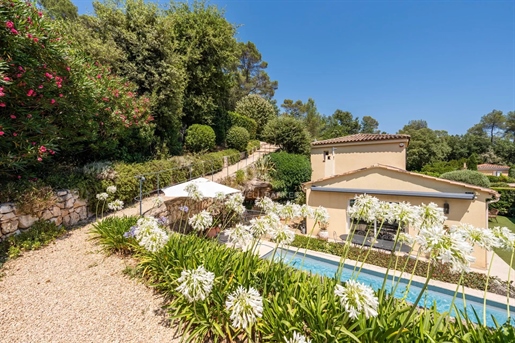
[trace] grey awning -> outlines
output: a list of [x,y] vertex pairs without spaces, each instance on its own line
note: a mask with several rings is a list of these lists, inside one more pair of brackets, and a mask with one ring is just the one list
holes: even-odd
[[475,193],[473,192],[458,193],[442,192],[422,192],[414,191],[392,190],[367,189],[349,188],[339,188],[329,187],[315,186],[311,186],[311,191],[333,192],[363,194],[393,195],[400,196],[430,197],[439,198],[463,199],[464,200],[475,200]]

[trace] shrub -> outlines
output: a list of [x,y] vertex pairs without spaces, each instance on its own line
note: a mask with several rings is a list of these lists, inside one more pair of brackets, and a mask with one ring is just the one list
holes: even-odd
[[309,135],[302,122],[294,118],[287,116],[283,116],[281,117],[275,118],[268,123],[263,130],[262,137],[266,142],[277,145],[283,150],[289,153],[298,154],[310,154],[310,140]]
[[50,159],[77,163],[100,158],[118,158],[121,152],[127,150],[134,154],[148,147],[152,139],[151,135],[143,133],[152,119],[149,112],[149,99],[134,97],[133,85],[111,74],[108,69],[83,58],[81,53],[69,45],[60,32],[60,23],[40,14],[33,3],[15,0],[7,4],[4,0],[0,6],[0,74],[0,151],[9,153],[0,154],[0,179],[11,179],[37,173],[45,162]]
[[250,155],[261,148],[261,142],[258,140],[251,140],[248,142],[247,149],[247,154]]
[[113,254],[111,253],[127,254],[135,250],[134,244],[136,244],[132,238],[126,238],[124,234],[128,231],[130,227],[135,226],[139,218],[136,216],[125,216],[123,217],[112,217],[106,218],[94,224],[91,230],[94,239],[98,241],[102,245],[102,249],[107,252]]
[[229,116],[230,127],[231,126],[237,126],[245,128],[248,132],[251,140],[256,138],[256,136],[257,124],[255,120],[249,117],[241,115],[237,113],[233,112],[228,112]]
[[246,117],[253,119],[257,123],[256,133],[259,138],[261,133],[261,132],[266,124],[272,119],[277,116],[274,108],[272,104],[267,100],[256,94],[251,94],[241,99],[241,100],[236,103],[235,111],[239,114]]
[[285,152],[278,152],[269,154],[271,163],[274,165],[274,169],[269,173],[273,180],[272,185],[275,190],[281,192],[295,192],[300,190],[302,183],[310,180],[311,176],[311,165],[308,157],[304,155],[289,154]]
[[194,153],[208,151],[214,149],[216,142],[216,136],[214,131],[211,127],[207,125],[193,124],[186,130],[185,146],[187,150]]
[[246,151],[249,141],[249,134],[247,130],[242,127],[234,126],[229,129],[227,135],[227,139],[226,137],[228,147],[240,151]]
[[460,171],[455,171],[444,173],[439,177],[448,180],[456,181],[487,188],[491,186],[487,176],[479,172],[470,170],[458,170]]
[[500,197],[499,201],[489,204],[489,208],[499,209],[499,214],[503,215],[514,216],[515,214],[515,188],[503,187],[494,187],[496,188],[491,188],[500,193]]

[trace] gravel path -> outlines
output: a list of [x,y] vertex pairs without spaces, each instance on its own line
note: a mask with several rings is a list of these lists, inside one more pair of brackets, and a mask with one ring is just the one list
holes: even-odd
[[143,284],[126,276],[122,272],[129,262],[117,256],[107,256],[99,251],[99,246],[89,240],[89,226],[73,231],[69,235],[40,250],[25,253],[20,258],[7,262],[2,270],[5,274],[0,280],[0,342],[175,342],[179,341],[175,329],[168,327],[166,319],[161,308],[162,300]]

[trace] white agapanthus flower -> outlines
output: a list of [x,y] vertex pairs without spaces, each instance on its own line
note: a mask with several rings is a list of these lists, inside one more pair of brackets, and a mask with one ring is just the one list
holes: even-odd
[[460,224],[451,228],[451,231],[459,232],[469,241],[473,244],[490,251],[494,248],[500,247],[501,243],[499,239],[495,236],[494,232],[490,229],[478,228],[470,224],[460,223]]
[[184,270],[181,272],[181,276],[177,281],[180,285],[175,289],[179,292],[190,302],[205,300],[212,290],[215,274],[206,270],[204,266],[200,266],[196,269],[190,270]]
[[268,213],[272,207],[274,203],[273,200],[268,197],[262,197],[264,198],[260,198],[256,199],[255,203],[257,207],[261,208],[265,213]]
[[280,215],[281,218],[287,220],[293,220],[293,219],[301,217],[301,206],[297,204],[293,204],[289,202],[287,202],[287,204],[282,207]]
[[109,186],[106,188],[106,192],[110,194],[112,194],[116,193],[117,189],[117,187],[113,185],[114,186]]
[[325,225],[329,223],[329,215],[327,209],[321,206],[319,206],[319,207],[315,209],[313,215],[313,219],[320,225]]
[[258,318],[262,317],[263,305],[263,301],[261,296],[255,288],[251,287],[247,290],[240,286],[239,286],[236,291],[232,292],[228,297],[225,304],[226,308],[230,313],[230,318],[232,321],[232,326],[235,328],[245,329],[255,323]]
[[411,246],[414,244],[415,240],[412,236],[404,232],[400,232],[399,234],[399,238],[398,239],[399,243],[404,243],[410,246]]
[[251,243],[254,237],[253,237],[250,226],[240,224],[236,224],[235,227],[228,229],[225,231],[228,237],[229,242],[235,246],[244,247]]
[[468,271],[470,268],[470,263],[475,262],[475,257],[472,256],[473,251],[473,247],[466,239],[461,232],[452,232],[445,230],[441,225],[428,228],[422,228],[415,239],[423,252],[429,254],[432,260],[438,260],[444,263],[451,263],[451,270],[457,272]]
[[185,191],[188,193],[188,197],[197,202],[203,200],[203,195],[199,188],[197,184],[193,183],[190,183],[185,187]]
[[242,194],[240,193],[236,193],[230,196],[229,196],[225,202],[225,207],[226,205],[227,209],[231,210],[241,215],[245,212],[245,208],[243,205],[244,198]]
[[192,226],[194,230],[201,232],[205,231],[207,229],[212,226],[213,222],[213,218],[209,212],[205,210],[204,210],[197,214],[196,214],[189,218],[188,224]]
[[284,337],[285,341],[285,343],[312,343],[310,342],[312,341],[303,335],[295,331],[294,330],[292,337],[290,338]]
[[378,315],[377,311],[379,303],[377,298],[372,288],[362,283],[352,280],[348,280],[344,286],[337,284],[334,291],[335,295],[339,298],[341,304],[349,315],[350,318],[358,318],[359,314],[363,314],[367,318],[374,317]]
[[393,219],[399,223],[404,226],[416,225],[419,219],[419,213],[416,207],[412,206],[407,202],[402,202],[398,203],[391,203],[391,207]]
[[270,232],[270,220],[268,216],[262,216],[260,217],[251,219],[250,222],[250,230],[254,238],[258,238]]
[[226,197],[226,195],[222,192],[216,192],[215,195],[215,201],[222,202],[224,202]]
[[284,205],[281,204],[277,202],[273,202],[269,209],[266,213],[269,214],[274,214],[278,216],[282,219],[282,214]]
[[109,194],[104,192],[102,193],[96,194],[96,198],[101,201],[106,201],[109,196]]
[[169,237],[165,230],[161,229],[157,219],[153,217],[145,217],[139,219],[135,228],[134,229],[134,236],[138,242],[140,246],[142,246],[147,250],[151,252],[156,252],[160,250],[165,246],[169,239]]
[[111,210],[119,210],[123,209],[124,203],[124,202],[118,199],[112,202],[108,203],[108,208]]
[[416,226],[420,228],[439,226],[443,225],[443,224],[447,218],[445,216],[442,208],[438,207],[435,203],[432,202],[427,205],[423,203],[415,208],[418,213],[418,222]]
[[306,218],[314,218],[315,212],[311,207],[305,204],[301,206],[301,217]]
[[367,194],[362,194],[355,197],[353,206],[348,209],[348,213],[351,218],[358,221],[372,222],[376,220],[376,214],[379,208],[379,200],[375,197],[371,196]]
[[288,245],[292,243],[295,237],[295,233],[291,230],[290,229],[288,225],[280,223],[280,224],[270,228],[269,236],[276,242],[281,245]]
[[395,220],[394,213],[393,215],[392,203],[384,201],[380,201],[376,212],[376,219],[380,222],[388,223],[393,224]]
[[514,234],[506,227],[495,227],[491,230],[495,236],[499,241],[499,247],[504,250],[511,250],[515,248],[515,234]]

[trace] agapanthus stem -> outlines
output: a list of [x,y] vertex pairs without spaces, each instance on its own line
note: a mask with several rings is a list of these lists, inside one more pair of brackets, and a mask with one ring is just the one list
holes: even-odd
[[486,326],[486,310],[487,294],[489,281],[490,277],[491,269],[493,264],[493,260],[496,252],[492,251],[492,256],[490,262],[490,264],[488,270],[487,277],[485,285],[484,297],[483,308],[483,326],[487,327]]
[[507,295],[507,320],[510,320],[511,315],[510,314],[510,304],[511,288],[510,279],[511,275],[511,271],[513,267],[513,263],[515,254],[515,249],[512,249],[508,274],[508,276],[507,283],[508,281],[507,288],[508,286]]
[[[356,275],[356,279],[358,277],[369,255],[372,250],[372,247],[369,248],[371,249],[368,249],[364,259],[361,262],[360,268],[359,269]],[[382,220],[381,224],[374,237],[374,241],[378,239],[377,238],[379,235],[382,229],[384,222],[384,220]],[[354,272],[353,273],[354,275]]]
[[463,279],[464,274],[463,270],[460,275],[460,278],[458,283],[453,297],[450,306],[449,310],[449,314],[450,316],[453,309],[454,303],[457,296],[458,291]]
[[404,321],[401,327],[401,328],[398,329],[397,334],[394,339],[392,343],[396,343],[398,339],[404,330],[412,315],[417,307],[420,300],[425,292],[434,270],[434,266],[431,262],[428,266],[428,272],[427,270],[426,280],[417,298],[413,304],[410,311]]
[[[386,270],[385,274],[381,288],[379,292],[379,297],[380,301],[384,298],[385,288],[391,267],[392,262],[394,253],[396,250],[399,239],[399,235],[398,232],[397,232],[392,250],[388,264],[387,270]],[[398,230],[402,227],[402,222],[399,222]]]
[[[416,272],[417,265],[420,257],[421,251],[419,250],[414,266],[411,273],[410,279],[406,288],[405,294],[404,294],[403,298],[404,300],[409,292],[410,287],[413,279],[413,277]],[[400,283],[400,280],[399,281]]]

